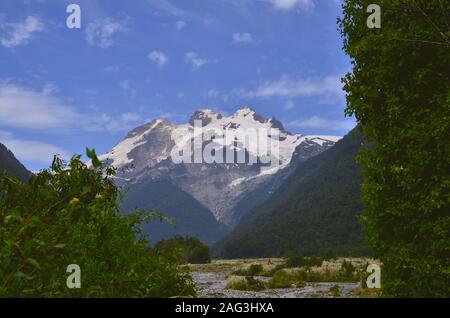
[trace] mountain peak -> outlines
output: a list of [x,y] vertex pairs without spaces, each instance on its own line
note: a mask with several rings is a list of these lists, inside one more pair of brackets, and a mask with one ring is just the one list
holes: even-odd
[[198,114],[213,115],[213,116],[218,114],[214,111],[208,108],[201,108],[196,110],[195,109],[194,114]]
[[282,132],[286,132],[282,123],[282,122],[275,118],[277,117],[273,116],[269,121],[271,125],[272,128],[278,129]]
[[252,108],[248,106],[244,106],[242,107],[241,107],[234,113],[233,118],[242,117],[250,117],[254,120],[260,123],[264,124],[269,123],[272,128],[274,128],[278,129],[282,132],[286,132],[282,123],[274,117],[268,119],[260,115]]
[[[233,114],[224,116],[210,109],[197,109],[192,115],[188,123],[174,124],[161,120],[155,120],[132,130],[128,136],[107,153],[98,158],[107,165],[119,168],[121,172],[116,177],[117,182],[134,184],[154,180],[167,180],[191,195],[202,204],[210,209],[217,219],[226,223],[232,223],[235,216],[234,208],[248,192],[270,183],[274,180],[280,180],[290,173],[298,164],[332,146],[336,137],[305,136],[284,132],[281,123],[275,118],[264,118],[249,107],[241,107]],[[266,130],[271,128],[280,129],[277,151],[271,152],[270,165],[263,162],[261,152],[249,142],[248,134],[255,130],[262,135],[272,139],[275,134]],[[205,151],[211,151],[213,146],[215,151],[233,151],[233,157],[228,163],[225,155],[223,162],[206,162]],[[180,149],[189,144],[194,145],[194,156],[197,149],[201,155],[200,162],[191,162],[196,157],[184,152],[181,162],[173,155],[180,155]],[[210,138],[208,133],[202,132],[197,135],[193,126],[197,120],[201,121],[206,132],[217,131],[219,140],[200,140],[205,136]],[[175,132],[178,128],[184,133],[180,139]],[[265,199],[266,194],[258,194],[256,200]],[[226,137],[228,132],[234,134],[234,141]],[[198,140],[202,141],[201,146],[195,145]],[[240,160],[240,154],[245,154],[244,160]],[[286,171],[278,174],[282,170]]]
[[233,117],[244,117],[249,115],[253,115],[257,112],[250,107],[248,106],[244,106],[239,108],[238,108],[236,112],[234,113]]
[[189,120],[189,124],[193,126],[195,120],[201,120],[203,125],[204,126],[209,124],[210,123],[214,120],[221,119],[223,116],[219,113],[217,113],[210,109],[197,109],[190,118]]
[[160,125],[163,125],[168,126],[172,125],[170,122],[164,119],[157,119],[137,127],[129,132],[127,136],[126,135],[126,139],[130,138],[135,137],[153,129],[154,128]]

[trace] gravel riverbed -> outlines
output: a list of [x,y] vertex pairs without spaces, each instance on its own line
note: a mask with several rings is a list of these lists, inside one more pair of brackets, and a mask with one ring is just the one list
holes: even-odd
[[[300,298],[323,297],[331,297],[330,288],[336,285],[339,285],[340,297],[353,297],[351,292],[358,287],[358,284],[352,283],[340,283],[336,282],[324,283],[308,283],[302,288],[267,289],[259,292],[249,291],[242,291],[226,289],[227,282],[227,278],[231,271],[201,272],[192,272],[192,276],[197,287],[199,297],[206,298]],[[266,281],[270,278],[264,277],[254,277],[262,281]]]

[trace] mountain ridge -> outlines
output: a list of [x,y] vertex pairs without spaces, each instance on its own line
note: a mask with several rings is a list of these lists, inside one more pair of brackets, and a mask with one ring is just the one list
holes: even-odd
[[[129,185],[142,183],[148,180],[166,179],[183,191],[193,196],[197,201],[210,210],[219,222],[230,225],[236,224],[242,215],[246,214],[250,207],[242,203],[240,211],[235,211],[235,207],[251,196],[254,189],[269,189],[271,184],[278,185],[291,171],[291,167],[333,146],[341,138],[337,136],[308,136],[290,133],[285,130],[282,123],[273,117],[269,119],[263,117],[250,107],[238,108],[231,116],[226,116],[208,109],[199,109],[194,112],[186,124],[175,125],[166,120],[158,119],[137,127],[129,132],[125,138],[110,151],[98,158],[107,164],[126,171],[118,174],[118,180]],[[199,145],[214,148],[214,152],[221,147],[227,151],[232,151],[235,159],[241,155],[247,160],[254,159],[254,164],[242,163],[194,163],[184,162],[175,164],[173,158],[174,146],[194,144],[194,152],[197,138],[204,135],[196,135],[197,128],[193,126],[197,120],[204,131],[232,132],[238,136],[232,143],[225,138],[216,138],[206,141],[202,139]],[[279,133],[279,152],[269,153],[271,163],[276,162],[275,168],[263,163],[260,156],[239,134],[247,129],[262,130],[278,129]],[[265,192],[249,201],[258,204],[270,194]],[[266,137],[270,145],[276,136],[270,134]],[[184,130],[180,137],[171,138],[180,130]]]
[[0,143],[0,171],[4,171],[12,176],[16,177],[22,181],[26,181],[31,173],[25,167],[6,146]]

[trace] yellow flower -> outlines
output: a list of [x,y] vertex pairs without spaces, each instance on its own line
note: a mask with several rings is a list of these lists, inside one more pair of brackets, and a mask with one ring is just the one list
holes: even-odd
[[95,198],[97,199],[101,199],[104,197],[100,194],[96,194]]
[[76,206],[74,205],[78,205],[80,201],[78,198],[74,197],[71,201],[70,199],[70,204]]

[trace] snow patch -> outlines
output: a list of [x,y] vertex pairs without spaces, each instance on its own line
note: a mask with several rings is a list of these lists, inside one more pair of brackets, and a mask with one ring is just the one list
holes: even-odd
[[148,130],[147,130],[141,134],[125,139],[120,143],[114,147],[111,151],[103,155],[99,156],[99,160],[102,161],[111,160],[111,165],[119,168],[132,163],[133,159],[129,158],[128,155],[132,150],[146,143],[145,135],[152,131],[152,130],[162,122],[162,120],[156,120],[154,124],[150,126]]

